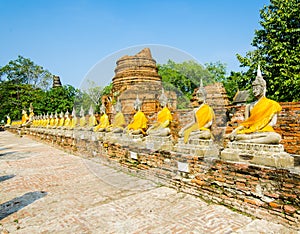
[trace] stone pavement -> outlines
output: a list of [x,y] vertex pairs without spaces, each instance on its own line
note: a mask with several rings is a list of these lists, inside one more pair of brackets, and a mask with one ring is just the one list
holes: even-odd
[[33,141],[25,136],[21,138],[8,132],[0,132],[0,233],[297,233],[281,225],[249,217],[235,212],[223,206],[206,203],[200,199],[131,175],[116,170],[93,161],[69,154],[45,144]]

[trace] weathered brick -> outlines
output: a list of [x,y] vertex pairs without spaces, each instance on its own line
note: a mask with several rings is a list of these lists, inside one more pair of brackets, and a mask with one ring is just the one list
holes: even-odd
[[292,214],[296,212],[296,208],[294,206],[290,205],[284,205],[284,207],[283,207],[285,212],[290,213],[288,214]]

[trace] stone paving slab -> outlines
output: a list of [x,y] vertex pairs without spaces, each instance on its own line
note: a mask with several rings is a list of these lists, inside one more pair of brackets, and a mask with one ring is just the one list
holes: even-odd
[[225,207],[218,205],[208,204],[196,197],[179,192],[173,189],[161,186],[150,181],[132,176],[90,160],[69,154],[48,145],[33,141],[25,136],[21,138],[8,132],[0,132],[0,233],[297,233],[281,225],[261,220],[254,219],[235,212]]

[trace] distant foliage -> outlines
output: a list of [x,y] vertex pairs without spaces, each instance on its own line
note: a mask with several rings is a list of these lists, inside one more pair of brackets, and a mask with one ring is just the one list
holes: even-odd
[[177,108],[181,109],[186,108],[189,104],[193,93],[195,89],[199,87],[200,83],[200,79],[203,79],[203,86],[217,82],[221,82],[226,80],[225,73],[226,75],[226,65],[220,62],[207,64],[204,66],[194,61],[186,61],[182,63],[176,63],[170,59],[166,64],[158,65],[158,74],[162,77],[163,85],[166,90],[176,92],[178,100],[177,99],[178,104]]
[[34,109],[34,113],[37,115],[49,113],[57,111],[57,112],[69,110],[70,113],[74,104],[74,99],[78,92],[78,90],[69,85],[61,86],[63,87],[50,88],[52,84],[52,75],[49,71],[45,70],[40,66],[36,65],[29,59],[19,56],[17,60],[11,61],[5,66],[0,68],[0,114],[0,120],[6,120],[6,115],[9,114],[12,120],[16,120],[21,119],[21,113],[24,108],[27,112],[31,102]]
[[0,81],[4,81],[6,80],[10,81],[15,84],[30,84],[36,88],[40,88],[46,90],[50,88],[52,83],[52,79],[53,75],[49,71],[38,65],[34,64],[34,62],[27,58],[25,58],[19,55],[16,60],[12,60],[6,65],[0,68]]

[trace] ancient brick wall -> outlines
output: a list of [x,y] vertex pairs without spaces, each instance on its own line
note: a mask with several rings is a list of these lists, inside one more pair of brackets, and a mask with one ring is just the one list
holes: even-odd
[[282,110],[278,116],[278,119],[277,124],[275,128],[276,132],[280,133],[282,137],[282,141],[281,142],[284,146],[285,149],[288,153],[300,155],[300,102],[281,102],[280,105],[282,106]]

